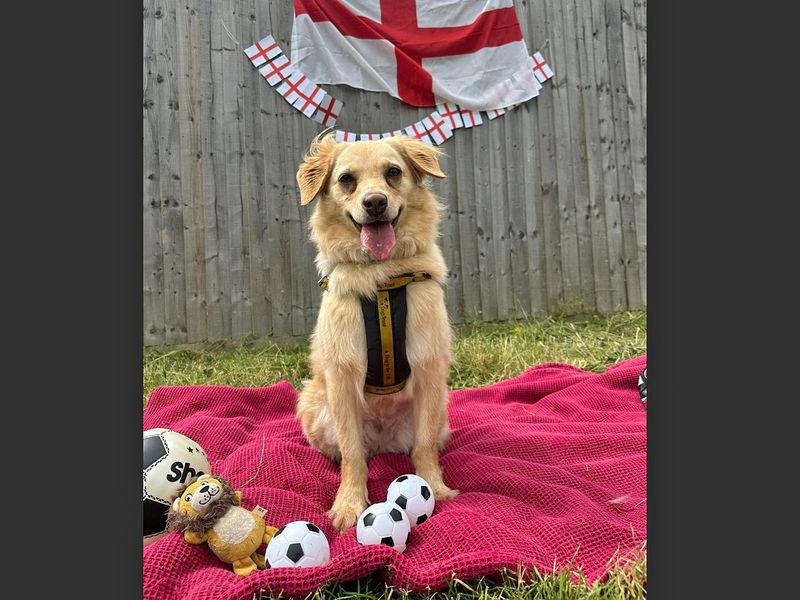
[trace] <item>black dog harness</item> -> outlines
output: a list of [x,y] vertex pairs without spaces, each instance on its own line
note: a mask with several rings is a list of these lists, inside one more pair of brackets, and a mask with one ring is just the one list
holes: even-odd
[[[367,346],[367,370],[364,388],[366,392],[384,395],[403,390],[410,374],[410,369],[406,352],[406,321],[407,313],[406,286],[411,283],[424,281],[432,278],[428,272],[405,273],[390,279],[386,284],[378,288],[375,299],[360,297],[365,327]],[[328,276],[319,280],[319,285],[323,290],[327,290]]]

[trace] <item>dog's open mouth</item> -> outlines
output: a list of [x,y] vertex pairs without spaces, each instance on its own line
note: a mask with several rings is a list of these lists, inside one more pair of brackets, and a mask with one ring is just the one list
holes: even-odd
[[377,260],[382,261],[388,257],[396,243],[396,240],[394,228],[403,209],[399,209],[397,216],[392,221],[382,220],[361,224],[356,221],[352,216],[348,214],[360,233],[361,244],[370,251]]

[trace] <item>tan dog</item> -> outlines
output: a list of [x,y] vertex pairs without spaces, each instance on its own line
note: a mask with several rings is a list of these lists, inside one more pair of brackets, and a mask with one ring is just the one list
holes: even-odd
[[[330,136],[315,140],[296,174],[303,206],[320,197],[310,220],[311,239],[317,246],[316,268],[328,279],[315,328],[311,338],[310,365],[313,379],[305,382],[297,403],[297,413],[308,441],[327,456],[341,462],[341,483],[328,515],[340,531],[352,526],[370,501],[367,497],[368,457],[381,452],[410,453],[417,474],[429,482],[437,499],[451,498],[458,493],[445,485],[438,459],[439,451],[449,437],[447,379],[450,367],[452,334],[442,293],[447,271],[437,240],[441,206],[427,186],[427,176],[445,177],[438,164],[439,151],[418,140],[403,137],[339,144]],[[430,278],[405,285],[407,315],[404,346],[410,373],[401,391],[375,394],[365,391],[368,352],[362,298],[376,299],[376,290],[398,275],[425,272]]]

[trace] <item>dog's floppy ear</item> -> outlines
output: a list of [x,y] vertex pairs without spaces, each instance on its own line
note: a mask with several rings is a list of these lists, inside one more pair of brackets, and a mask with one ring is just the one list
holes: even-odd
[[446,178],[439,165],[438,157],[442,154],[441,151],[433,147],[418,139],[405,136],[398,136],[389,139],[396,144],[414,168],[419,180],[424,175],[428,175],[439,178]]
[[322,138],[318,137],[313,141],[298,170],[296,176],[300,191],[300,205],[307,205],[317,196],[327,183],[338,145],[333,136],[328,135]]

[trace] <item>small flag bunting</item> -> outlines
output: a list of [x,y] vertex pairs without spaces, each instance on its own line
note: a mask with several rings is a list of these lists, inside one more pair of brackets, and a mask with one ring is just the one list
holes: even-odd
[[340,113],[343,106],[343,103],[329,95],[327,95],[320,103],[318,108],[312,116],[311,118],[326,127],[334,125]]
[[300,85],[298,91],[298,98],[293,102],[293,106],[306,116],[310,118],[315,112],[321,102],[323,102],[327,94],[318,86],[306,78]]
[[274,58],[281,54],[282,51],[275,40],[272,35],[268,36],[251,46],[245,49],[244,52],[248,57],[254,66],[257,67]]
[[553,71],[545,61],[540,52],[535,52],[532,57],[534,63],[533,70],[534,74],[539,83],[543,83],[554,75]]
[[405,128],[405,132],[409,137],[413,137],[421,140],[429,145],[433,145],[433,142],[428,134],[423,121],[419,121],[412,125]]
[[437,110],[440,115],[447,120],[451,129],[455,129],[463,127],[464,125],[462,117],[457,106],[446,102],[445,103],[437,104]]
[[462,109],[459,107],[460,112],[463,122],[463,127],[466,128],[473,128],[471,127],[482,125],[483,121],[479,111],[474,111],[466,109]]
[[334,137],[337,142],[351,142],[356,141],[356,134],[339,130],[335,130]]
[[294,67],[285,55],[281,55],[274,60],[263,66],[259,69],[259,73],[266,79],[270,86],[274,87],[279,83],[285,80],[294,72]]
[[429,133],[431,138],[436,145],[440,145],[446,140],[453,136],[453,132],[447,121],[442,116],[438,111],[435,111],[430,115],[421,121]]

